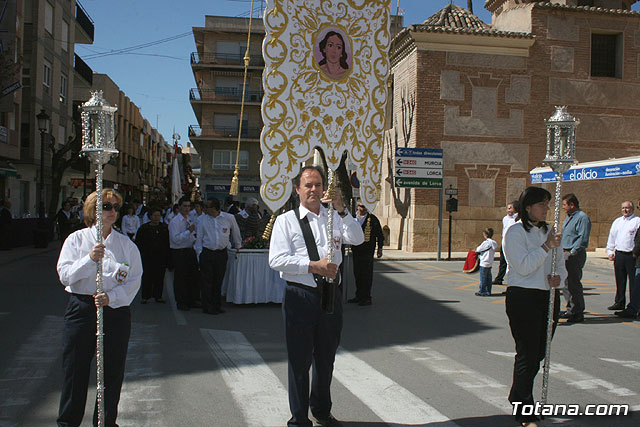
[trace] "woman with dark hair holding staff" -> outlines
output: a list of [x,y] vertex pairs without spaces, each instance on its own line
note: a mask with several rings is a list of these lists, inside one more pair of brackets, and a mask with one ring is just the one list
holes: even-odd
[[[103,243],[97,245],[96,230],[96,191],[88,196],[83,208],[85,228],[72,233],[64,242],[57,265],[60,281],[70,295],[64,318],[63,349],[63,371],[64,379],[57,422],[58,426],[80,426],[84,413],[91,366],[96,350],[96,307],[103,307],[104,331],[104,379],[105,427],[116,427],[117,410],[123,378],[131,325],[130,305],[138,291],[142,274],[142,265],[137,247],[127,236],[113,229],[123,198],[113,189],[104,189],[102,193]],[[97,261],[103,259],[103,293],[96,294]],[[94,410],[94,426],[97,422],[97,410]]]
[[[508,285],[506,295],[506,311],[516,350],[512,385],[509,395],[509,401],[513,404],[519,402],[515,417],[524,426],[535,426],[539,418],[534,415],[522,415],[522,405],[534,405],[533,386],[535,377],[545,356],[550,287],[558,287],[566,277],[566,271],[562,259],[557,260],[557,275],[551,276],[552,260],[552,250],[561,244],[561,233],[556,233],[545,221],[552,195],[545,189],[536,187],[527,187],[519,198],[518,221],[508,229],[503,241],[504,252],[508,265]],[[558,319],[559,301],[555,301],[554,330]],[[561,250],[558,255],[564,256]]]

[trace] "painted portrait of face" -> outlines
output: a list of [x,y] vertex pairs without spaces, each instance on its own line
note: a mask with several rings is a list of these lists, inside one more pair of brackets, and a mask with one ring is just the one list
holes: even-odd
[[332,79],[339,79],[345,76],[350,69],[352,64],[351,51],[348,39],[341,30],[334,28],[327,28],[319,33],[315,44],[315,57],[319,68],[326,76]]

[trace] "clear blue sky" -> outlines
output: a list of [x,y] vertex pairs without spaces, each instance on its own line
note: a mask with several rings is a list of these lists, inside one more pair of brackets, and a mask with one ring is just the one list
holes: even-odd
[[[107,74],[134,103],[140,107],[143,116],[170,142],[174,127],[181,136],[182,146],[188,140],[187,133],[188,126],[197,123],[188,99],[188,92],[195,84],[189,61],[190,53],[196,51],[191,28],[204,26],[204,15],[248,16],[251,0],[246,0],[78,0],[95,22],[94,45],[76,45],[76,53],[90,65],[94,72]],[[400,0],[400,8],[404,13],[404,25],[420,23],[448,4],[450,0]],[[485,0],[473,0],[474,13],[484,21],[490,23],[490,13],[483,8]],[[172,40],[124,53],[112,52],[117,50],[161,41],[169,38]],[[467,0],[454,0],[455,4],[466,8]],[[259,12],[261,0],[254,0],[254,6]],[[397,0],[392,0],[392,12],[396,12]],[[636,4],[632,9],[640,11],[640,5]],[[104,55],[111,52],[116,54]]]

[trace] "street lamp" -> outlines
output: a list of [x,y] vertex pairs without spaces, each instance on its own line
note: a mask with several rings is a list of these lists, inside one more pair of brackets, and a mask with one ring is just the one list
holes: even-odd
[[44,179],[45,171],[45,164],[44,160],[45,148],[45,133],[49,132],[50,117],[43,108],[37,116],[38,127],[40,134],[40,140],[41,144],[40,149],[40,178],[39,201],[38,211],[39,221],[38,231],[36,234],[36,247],[43,248],[47,247],[48,233],[45,217],[45,183]]
[[[115,138],[114,115],[117,108],[109,105],[103,97],[102,91],[96,91],[91,93],[91,98],[85,103],[80,106],[82,122],[82,152],[92,163],[96,164],[96,238],[98,244],[102,244],[103,240],[102,196],[103,184],[103,167],[118,151],[115,147]],[[97,335],[96,350],[97,372],[97,387],[98,427],[104,427],[104,361],[103,346],[104,336],[103,307],[97,307]],[[102,258],[97,263],[96,285],[98,294],[103,292]]]
[[[554,215],[554,234],[559,229],[559,222],[561,190],[563,175],[575,162],[576,127],[580,122],[568,113],[565,106],[557,106],[555,112],[545,123],[547,131],[546,156],[544,160],[556,174],[555,206]],[[549,303],[546,347],[541,398],[541,404],[546,404],[548,391],[548,381],[550,365],[550,351],[553,326],[553,322],[556,288],[551,287]],[[557,275],[558,248],[554,248],[552,254],[552,266],[551,275]]]

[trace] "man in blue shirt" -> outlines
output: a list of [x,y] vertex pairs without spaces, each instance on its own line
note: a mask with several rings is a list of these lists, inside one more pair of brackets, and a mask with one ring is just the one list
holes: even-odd
[[579,202],[575,194],[570,193],[563,196],[562,208],[567,214],[562,229],[562,241],[561,245],[565,254],[565,263],[568,275],[564,292],[568,290],[569,294],[567,311],[561,317],[566,318],[568,322],[582,322],[584,319],[584,313],[585,305],[583,291],[583,286],[581,282],[582,274],[582,270],[586,261],[586,248],[588,247],[591,227],[591,222],[587,214],[580,210],[579,206]]

